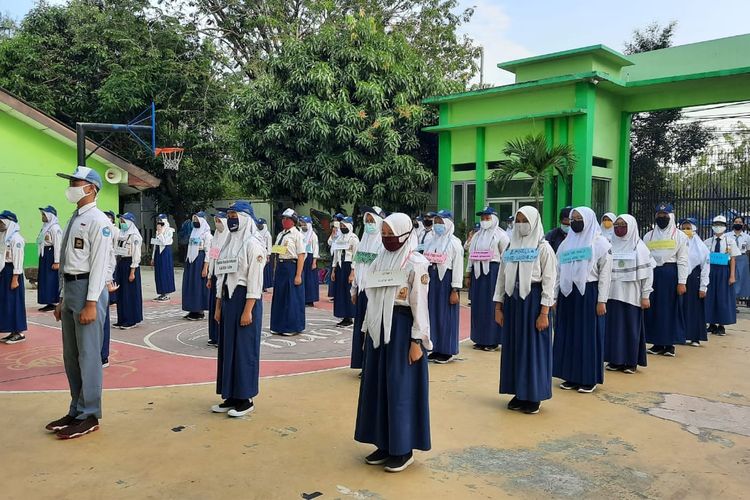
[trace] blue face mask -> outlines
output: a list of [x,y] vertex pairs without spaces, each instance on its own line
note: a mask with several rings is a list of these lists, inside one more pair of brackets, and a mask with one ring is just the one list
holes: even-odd
[[236,232],[239,228],[239,218],[233,218],[231,217],[227,219],[227,227],[230,232]]
[[565,233],[568,233],[570,230],[570,226],[568,225],[562,225],[560,226],[561,230]]
[[433,226],[433,230],[434,230],[436,235],[441,236],[445,234],[447,230],[445,224],[439,223],[435,223]]
[[368,234],[375,234],[378,232],[376,223],[365,223],[364,226],[365,232]]
[[120,229],[123,231],[127,231],[129,227],[129,224],[125,222],[121,222],[120,225]]

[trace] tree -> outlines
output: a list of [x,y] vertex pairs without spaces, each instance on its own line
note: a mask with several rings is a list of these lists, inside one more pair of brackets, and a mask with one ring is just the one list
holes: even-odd
[[243,167],[232,172],[237,178],[245,180],[249,191],[262,193],[269,197],[291,196],[295,203],[316,200],[329,209],[348,203],[367,203],[395,209],[416,209],[425,205],[429,197],[426,187],[433,176],[419,159],[420,149],[419,132],[430,117],[429,112],[421,102],[424,97],[443,92],[445,88],[441,73],[427,63],[401,33],[387,33],[374,17],[349,16],[340,22],[327,24],[317,33],[303,39],[287,39],[277,55],[269,60],[267,73],[251,83],[236,104],[240,119],[238,125],[239,159],[243,160]]
[[499,161],[499,168],[492,173],[490,181],[496,183],[501,189],[517,175],[524,174],[531,179],[531,185],[530,194],[535,198],[535,207],[539,209],[539,202],[542,197],[545,183],[550,180],[555,173],[565,182],[570,178],[575,167],[576,159],[571,145],[563,144],[550,147],[543,135],[539,134],[509,140],[503,149],[503,155],[507,158]]

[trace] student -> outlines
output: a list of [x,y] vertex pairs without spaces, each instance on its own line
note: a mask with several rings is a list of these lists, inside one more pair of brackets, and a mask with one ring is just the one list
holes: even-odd
[[[115,212],[110,210],[104,212],[110,222],[111,242],[111,248],[110,259],[112,259],[112,265],[111,267],[112,275],[108,277],[117,287],[114,291],[110,291],[109,296],[109,305],[113,305],[116,304],[118,295],[117,289],[119,287],[114,280],[114,274],[116,267],[117,256],[115,255],[114,250],[120,234],[119,226]],[[106,310],[109,311],[109,306]]]
[[505,336],[501,354],[500,393],[514,395],[507,407],[511,410],[518,410],[528,414],[539,413],[540,402],[552,398],[552,341],[550,329],[549,312],[554,303],[555,282],[557,275],[555,255],[545,237],[540,215],[534,207],[524,206],[517,211],[511,241],[503,256],[503,262],[499,271],[493,299],[495,303],[495,320],[503,329]]
[[750,306],[750,268],[748,255],[750,254],[750,236],[746,231],[745,219],[741,216],[737,216],[733,218],[732,233],[729,235],[735,240],[735,245],[738,249],[739,255],[735,257],[735,273],[736,281],[734,285],[735,294],[738,304],[741,299],[745,301],[746,306]]
[[227,214],[222,211],[218,211],[214,218],[215,231],[211,241],[211,245],[207,256],[209,269],[208,274],[209,278],[206,285],[209,289],[208,318],[208,331],[209,339],[207,343],[209,346],[218,347],[219,335],[219,324],[215,319],[215,311],[217,300],[222,298],[216,284],[217,280],[215,265],[223,246],[229,235],[227,228]]
[[327,284],[328,284],[327,297],[329,297],[329,302],[334,302],[334,283],[331,279],[333,268],[333,260],[334,250],[332,249],[334,242],[342,236],[340,229],[341,221],[344,217],[342,213],[338,213],[333,216],[333,220],[330,234],[327,243],[331,259],[328,271]]
[[[465,255],[468,256],[470,250],[471,242],[475,234],[477,234],[481,227],[480,223],[476,222],[473,227],[471,231],[468,233],[467,238],[463,246]],[[468,306],[471,307],[471,300],[472,296],[471,292],[472,288],[473,274],[470,274],[468,282],[465,287],[468,289],[467,297],[468,299]]]
[[270,326],[272,333],[283,335],[295,335],[302,332],[305,328],[305,311],[303,278],[302,276],[306,254],[304,243],[301,232],[297,229],[298,215],[293,209],[289,208],[282,212],[281,221],[283,231],[278,234],[272,251],[279,256],[275,274],[274,291],[272,299]]
[[645,333],[643,322],[643,311],[651,306],[649,300],[653,287],[653,268],[654,264],[648,249],[639,237],[638,225],[634,217],[627,213],[615,218],[613,228],[612,251],[612,278],[607,305],[604,357],[607,370],[634,374],[638,366],[647,366]]
[[506,219],[506,227],[505,232],[508,238],[509,242],[512,237],[512,231],[514,223],[514,216],[512,215]]
[[231,417],[241,417],[255,410],[253,399],[258,393],[261,330],[263,314],[262,298],[263,270],[266,260],[265,249],[257,238],[252,205],[246,201],[238,201],[229,207],[226,220],[226,228],[229,235],[220,252],[221,267],[216,267],[217,278],[216,287],[220,294],[215,303],[215,321],[220,324],[217,380],[216,391],[225,401],[212,407],[213,413],[227,413]]
[[156,235],[152,242],[153,246],[152,261],[152,265],[154,269],[156,288],[158,295],[154,300],[159,301],[169,301],[169,294],[175,292],[176,289],[174,277],[174,270],[172,249],[174,230],[170,225],[167,214],[158,214],[156,224]]
[[501,343],[502,328],[493,320],[495,308],[493,302],[494,291],[502,255],[509,242],[507,235],[499,227],[499,220],[493,207],[487,207],[482,211],[476,213],[481,219],[479,232],[474,235],[469,250],[469,257],[466,273],[472,301],[471,314],[471,340],[475,343],[474,348],[479,350],[490,351],[496,350]]
[[686,285],[687,290],[683,298],[686,338],[686,344],[696,347],[700,346],[700,341],[707,341],[707,335],[705,313],[705,298],[709,282],[710,274],[709,251],[697,233],[697,219],[688,218],[680,221],[681,229],[687,238],[688,246],[688,266],[689,274]]
[[429,379],[425,350],[431,350],[427,296],[429,286],[428,261],[416,251],[417,241],[410,217],[402,213],[393,213],[384,220],[381,231],[384,250],[373,263],[366,290],[368,303],[363,329],[366,333],[363,374],[361,380],[354,437],[356,441],[376,445],[376,450],[365,458],[366,464],[384,466],[386,472],[400,472],[413,463],[413,449],[427,451],[431,448],[429,410]]
[[352,301],[356,307],[353,329],[350,367],[354,369],[361,369],[363,365],[364,339],[362,330],[367,304],[366,286],[372,263],[383,250],[381,235],[382,221],[383,223],[382,210],[378,207],[363,207],[361,210],[364,215],[364,232],[353,261],[354,271],[354,280],[351,287]]
[[557,252],[558,248],[569,232],[570,228],[570,213],[573,208],[569,206],[561,209],[559,215],[559,226],[548,232],[545,236],[546,241],[551,245],[553,251]]
[[563,390],[576,390],[581,393],[591,393],[604,379],[604,359],[605,315],[611,281],[612,261],[611,244],[600,232],[595,213],[589,207],[578,207],[571,211],[571,232],[558,249],[558,279],[555,330],[553,349],[553,376],[564,380],[560,386]]
[[650,299],[651,307],[644,312],[644,321],[647,343],[653,344],[646,352],[671,357],[676,355],[674,344],[685,344],[685,328],[683,308],[683,296],[686,291],[686,284],[688,276],[688,255],[687,238],[683,232],[677,229],[672,204],[662,203],[656,207],[655,228],[644,235],[643,239],[655,261],[653,291]]
[[115,281],[120,285],[117,306],[117,323],[114,325],[123,330],[134,328],[139,323],[143,321],[142,291],[140,267],[142,238],[135,222],[135,217],[132,213],[128,212],[119,216],[120,224],[120,233],[115,248],[115,253],[119,258],[115,272]]
[[461,242],[454,234],[453,213],[447,210],[440,210],[434,217],[433,230],[436,234],[425,249],[424,255],[430,264],[429,269],[430,286],[429,284],[428,302],[431,340],[434,347],[427,359],[442,364],[452,361],[459,351],[459,294],[462,284],[462,275],[464,250]]
[[359,243],[359,239],[353,231],[352,218],[347,216],[341,221],[339,230],[341,234],[334,242],[332,246],[333,256],[333,270],[331,276],[331,280],[334,286],[334,301],[333,316],[342,320],[336,326],[341,327],[347,327],[353,325],[353,318],[356,313],[356,308],[351,299],[351,286],[354,279],[354,271],[352,267],[352,259],[357,250]]
[[433,220],[436,214],[435,212],[429,212],[424,215],[422,219],[422,223],[423,229],[421,233],[418,237],[418,242],[417,251],[423,253],[425,248],[431,241],[435,234],[432,227],[434,222]]
[[616,217],[614,213],[610,212],[606,212],[602,217],[600,226],[602,235],[611,243],[614,235],[613,228]]
[[273,239],[268,229],[266,220],[260,217],[257,221],[258,234],[256,233],[259,240],[266,250],[267,259],[264,267],[263,290],[265,292],[273,286],[274,267],[275,263],[272,252]]
[[313,227],[312,220],[310,216],[302,216],[300,219],[300,229],[303,235],[303,239],[307,256],[306,257],[303,273],[303,278],[305,293],[305,302],[306,306],[313,307],[315,302],[319,301],[319,279],[318,275],[317,262],[319,258],[319,246],[318,237]]
[[733,238],[726,235],[727,224],[725,216],[720,215],[713,218],[712,225],[713,237],[707,238],[704,242],[710,253],[710,277],[705,301],[706,321],[710,325],[708,331],[719,336],[726,336],[725,325],[736,324],[736,299],[733,287],[735,282],[735,259],[740,253]]
[[0,238],[4,256],[3,267],[0,273],[0,305],[2,313],[0,317],[0,332],[9,334],[0,340],[7,344],[15,344],[25,341],[26,337],[22,332],[27,331],[27,323],[25,307],[25,281],[23,268],[25,241],[21,235],[17,217],[13,212],[6,210],[0,213]]
[[62,230],[58,222],[56,209],[50,205],[44,208],[39,208],[43,224],[37,239],[37,243],[39,258],[37,288],[37,302],[44,306],[38,310],[44,312],[53,311],[59,300],[59,273],[60,251],[62,240]]
[[187,254],[183,272],[182,289],[182,310],[189,313],[183,317],[191,321],[199,321],[205,318],[204,311],[208,309],[209,290],[207,286],[208,278],[208,262],[205,255],[211,247],[212,236],[205,212],[200,211],[192,216],[192,228],[188,242]]
[[108,254],[107,265],[105,268],[105,286],[107,289],[109,297],[106,309],[105,319],[103,329],[103,340],[101,350],[101,359],[102,367],[105,368],[109,366],[109,361],[111,334],[111,323],[110,306],[116,303],[117,292],[120,286],[114,281],[117,267],[117,257],[115,254],[115,247],[119,238],[120,232],[114,223],[116,217],[113,211],[105,212],[110,223],[108,228],[110,232],[112,241],[108,249]]

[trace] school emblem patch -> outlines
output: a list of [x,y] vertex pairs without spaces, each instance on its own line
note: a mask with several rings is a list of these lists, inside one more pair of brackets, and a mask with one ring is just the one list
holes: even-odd
[[262,262],[264,261],[264,257],[262,255],[258,255],[256,260],[258,261],[256,262]]
[[102,235],[107,238],[111,236],[111,232],[109,228],[108,227],[104,227],[102,230]]
[[406,287],[404,287],[400,289],[398,295],[398,300],[406,300],[408,295],[408,288]]
[[423,285],[427,285],[429,282],[429,275],[427,274],[423,274],[421,277],[421,282]]

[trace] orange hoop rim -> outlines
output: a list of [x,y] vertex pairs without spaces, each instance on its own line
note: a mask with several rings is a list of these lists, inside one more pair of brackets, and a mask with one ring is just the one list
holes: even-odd
[[178,147],[166,147],[162,148],[156,148],[154,152],[155,156],[160,156],[164,154],[183,152],[184,152],[184,148]]

